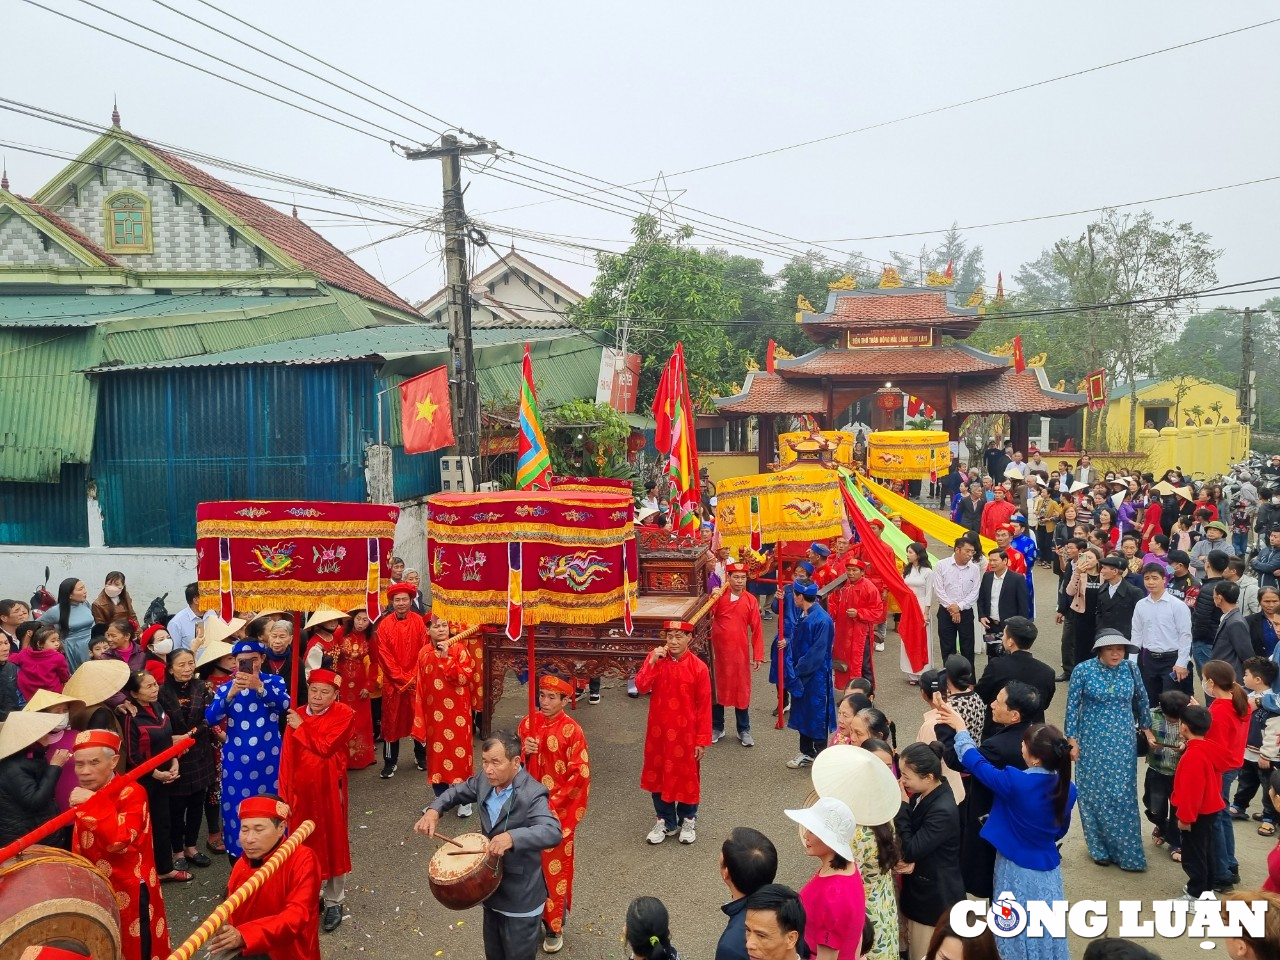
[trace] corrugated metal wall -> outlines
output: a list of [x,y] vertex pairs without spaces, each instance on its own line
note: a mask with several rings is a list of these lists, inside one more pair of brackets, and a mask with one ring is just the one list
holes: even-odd
[[0,544],[88,547],[88,514],[86,484],[86,466],[78,464],[66,464],[61,467],[59,483],[25,482],[0,482]]
[[[347,364],[187,368],[106,375],[102,378],[93,470],[104,518],[106,543],[117,546],[193,546],[195,537],[195,509],[198,502],[233,499],[288,499],[362,502],[366,497],[363,447],[375,438],[373,395],[379,387],[372,364]],[[395,461],[398,500],[429,493],[438,488],[438,457],[403,457]]]

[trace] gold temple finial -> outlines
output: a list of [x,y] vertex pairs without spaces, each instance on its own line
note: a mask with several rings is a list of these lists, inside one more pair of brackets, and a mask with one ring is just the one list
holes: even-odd
[[846,274],[838,280],[828,284],[828,288],[833,291],[852,290],[857,288],[856,279],[850,274]]
[[967,307],[982,307],[985,303],[985,294],[982,286],[978,285],[972,292],[965,305]]
[[802,294],[797,296],[797,310],[813,313],[817,312],[811,302]]
[[1027,360],[1027,366],[1032,367],[1043,367],[1047,359],[1047,352],[1043,352],[1034,356]]
[[774,354],[775,360],[795,359],[795,355],[782,346],[779,345],[775,346]]
[[883,271],[878,286],[881,289],[902,288],[904,284],[895,267],[886,266]]
[[1056,392],[1065,392],[1065,379],[1061,379],[1054,385],[1053,390]]
[[994,356],[1012,356],[1013,352],[1013,341],[1009,341],[1001,345],[990,350],[989,353]]
[[926,287],[939,287],[950,286],[954,284],[954,278],[942,273],[935,271],[931,271],[926,275],[925,282]]
[[757,361],[753,357],[748,357],[746,361],[746,369],[748,372],[759,371],[760,367]]

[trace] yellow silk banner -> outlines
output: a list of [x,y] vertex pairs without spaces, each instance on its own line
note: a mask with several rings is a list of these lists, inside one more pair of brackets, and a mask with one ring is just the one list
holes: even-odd
[[[944,517],[940,516],[881,485],[870,481],[860,475],[855,475],[857,482],[872,496],[891,510],[900,514],[905,521],[918,527],[929,536],[941,541],[943,545],[949,547],[966,532],[965,528]],[[988,553],[997,547],[995,542],[983,537],[981,541],[984,553]]]
[[827,468],[798,466],[777,473],[750,475],[722,480],[717,483],[717,529],[721,542],[737,554],[751,545],[753,529],[757,531],[761,544],[792,540],[819,540],[842,535],[843,508],[838,476]]

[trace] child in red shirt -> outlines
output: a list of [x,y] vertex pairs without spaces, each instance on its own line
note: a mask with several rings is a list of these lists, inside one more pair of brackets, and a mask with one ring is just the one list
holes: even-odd
[[1212,724],[1209,710],[1198,706],[1189,706],[1182,712],[1181,733],[1187,746],[1176,769],[1170,803],[1175,812],[1182,835],[1182,865],[1188,878],[1184,893],[1186,898],[1194,900],[1212,887],[1217,853],[1216,816],[1225,806],[1221,791],[1221,781],[1226,752],[1222,744],[1205,738]]
[[[1280,894],[1280,843],[1279,841],[1268,856],[1268,875],[1263,885],[1262,889],[1269,892]],[[1269,785],[1269,795],[1273,808],[1280,809],[1280,770],[1274,769],[1270,772]]]

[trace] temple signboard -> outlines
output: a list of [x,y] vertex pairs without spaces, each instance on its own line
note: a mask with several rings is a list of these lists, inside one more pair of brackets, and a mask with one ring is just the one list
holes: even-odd
[[845,348],[850,349],[931,347],[935,345],[934,330],[929,328],[901,328],[869,329],[845,330]]

